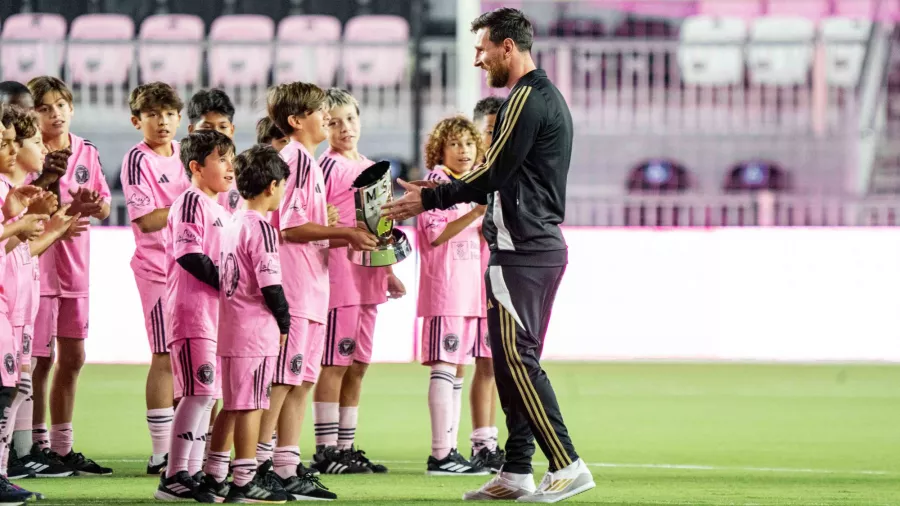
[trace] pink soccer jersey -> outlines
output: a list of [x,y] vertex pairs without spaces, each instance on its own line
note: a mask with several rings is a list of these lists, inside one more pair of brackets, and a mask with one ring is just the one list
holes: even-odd
[[32,313],[33,307],[32,297],[35,271],[33,264],[38,260],[32,258],[29,244],[25,242],[18,245],[7,257],[7,265],[6,269],[8,276],[3,279],[9,280],[10,284],[15,283],[15,296],[11,303],[9,320],[13,327],[21,327],[28,324]]
[[[471,224],[456,236],[438,247],[431,246],[431,242],[438,238],[449,223],[467,214],[473,207],[469,204],[458,204],[446,210],[434,210],[423,213],[417,220],[417,241],[421,257],[418,302],[418,316],[466,316],[477,317],[482,315],[483,302],[482,291],[481,248],[477,221]],[[443,167],[437,166],[428,176],[428,180],[445,181],[450,179]]]
[[[325,324],[327,315],[329,299],[328,259],[329,242],[325,240],[301,244],[285,242],[280,250],[285,270],[291,274],[284,279],[284,290],[292,315]],[[290,169],[290,174],[285,183],[286,189],[279,211],[278,223],[281,231],[312,223],[327,226],[327,212],[322,170],[304,146],[296,141],[291,141],[280,153]]]
[[221,238],[225,226],[230,220],[230,216],[218,203],[194,186],[190,186],[171,206],[167,224],[167,235],[170,239],[166,251],[166,315],[170,324],[167,344],[182,339],[199,338],[217,340],[219,295],[217,291],[206,283],[199,280],[179,265],[176,260],[187,254],[202,254],[218,264]]
[[226,211],[230,214],[232,214],[241,207],[243,200],[240,196],[238,191],[235,187],[236,183],[232,181],[232,187],[226,192],[220,193],[217,197],[218,204]]
[[254,211],[237,210],[222,235],[219,269],[220,273],[218,355],[222,357],[273,357],[278,355],[280,332],[274,316],[266,305],[261,288],[282,284],[281,265],[279,255],[278,232],[262,215]]
[[[350,262],[347,256],[347,247],[333,249],[329,254],[328,272],[330,285],[330,295],[329,308],[358,305],[379,304],[386,302],[388,268],[374,268],[359,266]],[[353,181],[368,167],[372,165],[372,161],[362,156],[360,161],[351,160],[329,149],[318,161],[323,173],[327,202],[338,208],[340,218],[339,227],[356,227],[355,191],[352,187]]]
[[158,209],[167,208],[191,185],[186,175],[180,159],[180,143],[172,141],[173,155],[169,157],[159,156],[143,140],[129,151],[123,160],[121,176],[127,208],[136,246],[131,266],[136,276],[152,281],[162,283],[166,282],[166,236],[165,229],[150,233],[143,233],[133,221]]
[[[55,242],[40,258],[41,280],[41,296],[61,296],[67,298],[87,297],[89,290],[90,233],[84,233],[79,236],[68,240]],[[68,159],[67,172],[59,178],[60,207],[72,202],[70,193],[82,188],[98,192],[104,202],[109,203],[111,194],[107,184],[97,149],[92,143],[71,133],[69,137],[72,154]]]
[[[8,279],[7,266],[7,255],[5,249],[8,239],[0,243],[0,282],[0,311],[0,315],[4,315],[7,319],[11,309],[12,299],[15,295],[17,284]],[[8,179],[4,176],[0,174],[0,207],[4,204],[7,197],[12,186]],[[0,224],[0,231],[3,231],[2,224]]]

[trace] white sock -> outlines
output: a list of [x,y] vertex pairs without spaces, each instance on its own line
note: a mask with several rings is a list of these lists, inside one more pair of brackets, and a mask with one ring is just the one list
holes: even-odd
[[338,442],[339,414],[339,403],[333,402],[313,402],[314,425],[315,439],[316,447],[324,446],[336,447]]
[[355,435],[358,419],[358,406],[348,406],[346,407],[340,407],[338,441],[337,446],[339,450],[348,450],[354,445]]
[[435,364],[431,368],[428,396],[428,402],[431,422],[432,436],[432,456],[439,460],[446,458],[452,448],[450,437],[452,430],[453,408],[453,397],[456,366],[444,364]]
[[462,397],[462,393],[464,378],[457,377],[454,379],[453,402],[453,415],[450,438],[452,448],[457,448],[461,413]]

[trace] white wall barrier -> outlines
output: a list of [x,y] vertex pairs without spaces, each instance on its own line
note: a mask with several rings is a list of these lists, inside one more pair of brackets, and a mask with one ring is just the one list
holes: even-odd
[[[570,248],[570,263],[558,295],[545,346],[544,358],[571,360],[673,359],[678,360],[866,361],[900,361],[900,231],[893,229],[855,228],[737,228],[662,230],[568,228],[565,232]],[[150,355],[129,261],[135,244],[128,228],[92,228],[91,335],[87,342],[87,360],[97,363],[147,363]],[[415,318],[417,258],[413,257],[394,268],[407,285],[408,297],[380,306],[373,360],[380,362],[406,362],[414,360],[419,350]]]

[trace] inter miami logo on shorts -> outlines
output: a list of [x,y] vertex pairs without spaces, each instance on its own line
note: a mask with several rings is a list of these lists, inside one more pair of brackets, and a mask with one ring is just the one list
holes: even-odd
[[32,336],[29,334],[23,334],[23,354],[28,355],[32,354],[31,353]]
[[446,352],[451,353],[455,352],[458,350],[460,343],[459,337],[454,334],[449,334],[443,337],[443,347]]
[[338,347],[338,351],[340,355],[346,357],[351,356],[354,352],[356,347],[356,343],[354,339],[350,338],[343,338],[339,343]]
[[291,372],[295,375],[299,375],[301,373],[303,362],[303,354],[297,354],[291,359],[290,364],[290,368]]
[[200,382],[206,385],[212,385],[214,382],[214,367],[210,364],[207,363],[200,366],[197,371],[197,377]]
[[237,208],[239,201],[239,192],[235,189],[231,189],[228,194],[228,204],[232,211]]
[[84,184],[88,181],[89,177],[89,173],[87,168],[83,165],[78,165],[75,170],[75,179],[78,184]]
[[4,366],[6,370],[7,374],[13,374],[15,370],[15,360],[12,354],[7,353],[4,358]]
[[239,282],[240,275],[239,268],[236,257],[233,253],[229,253],[223,263],[222,272],[222,279],[226,296],[230,299],[235,292]]

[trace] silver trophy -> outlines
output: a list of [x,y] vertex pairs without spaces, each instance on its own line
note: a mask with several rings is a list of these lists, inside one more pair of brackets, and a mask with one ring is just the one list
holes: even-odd
[[376,236],[378,243],[374,251],[358,251],[348,248],[348,257],[354,264],[370,267],[382,267],[396,264],[408,257],[411,252],[411,246],[405,234],[394,227],[393,220],[382,217],[382,206],[393,200],[393,194],[391,181],[390,162],[380,161],[365,169],[353,182],[353,187],[356,191],[355,197],[356,217],[358,226],[363,227]]

